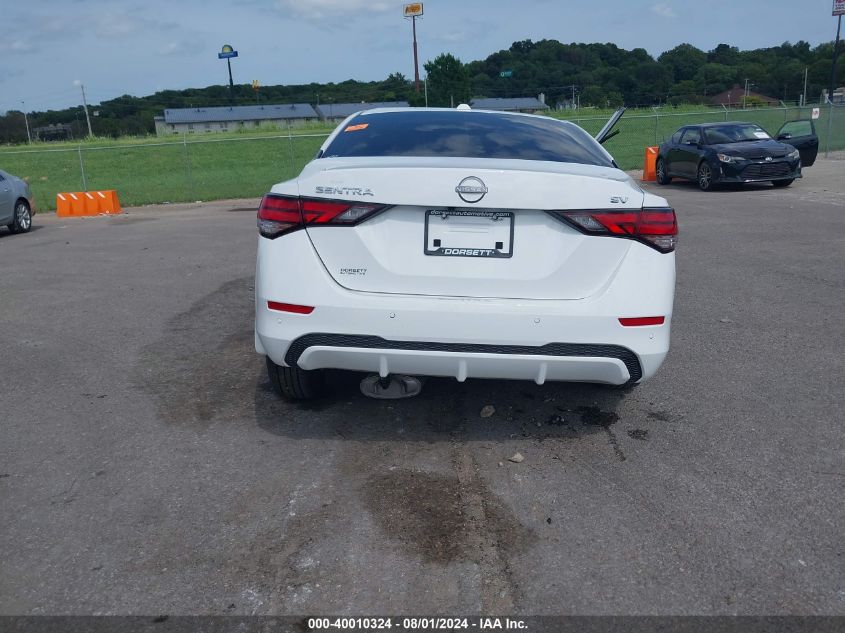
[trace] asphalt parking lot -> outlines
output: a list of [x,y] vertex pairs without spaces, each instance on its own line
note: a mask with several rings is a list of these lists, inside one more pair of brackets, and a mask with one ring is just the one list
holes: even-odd
[[[256,200],[130,209],[122,216],[71,220],[38,214],[30,235],[0,234],[0,344],[2,392],[0,411],[0,614],[323,614],[450,613],[577,614],[845,614],[843,343],[845,325],[845,161],[821,161],[785,191],[767,186],[703,193],[688,183],[656,189],[677,208],[681,230],[672,350],[657,377],[629,392],[590,386],[431,379],[416,399],[390,402],[361,397],[355,376],[332,375],[333,396],[309,406],[282,403],[270,390],[262,359],[253,352],[252,295]],[[486,404],[496,408],[491,417],[479,416]],[[507,460],[520,451],[523,463]]]

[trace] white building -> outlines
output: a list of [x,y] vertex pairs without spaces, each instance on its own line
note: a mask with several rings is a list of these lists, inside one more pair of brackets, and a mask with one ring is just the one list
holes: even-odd
[[529,97],[531,98],[480,98],[471,100],[470,104],[473,109],[502,111],[511,112],[534,113],[542,112],[550,108],[544,101],[537,98]]
[[398,108],[409,107],[408,101],[394,101],[396,102],[352,103],[334,103],[330,102],[317,105],[316,109],[321,118],[326,121],[334,122],[338,122],[355,113],[361,111],[379,108]]
[[263,124],[294,127],[319,120],[319,116],[311,105],[303,103],[295,104],[263,105],[197,108],[165,109],[164,116],[158,116],[154,118],[157,136],[176,134],[200,134],[258,127]]

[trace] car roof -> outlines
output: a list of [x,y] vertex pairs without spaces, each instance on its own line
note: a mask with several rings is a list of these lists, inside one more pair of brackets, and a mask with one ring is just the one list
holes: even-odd
[[[734,125],[753,125],[759,127],[759,125],[754,123],[749,122],[737,121],[725,121],[723,122],[716,122],[697,124],[699,127],[706,128],[719,126]],[[687,127],[692,127],[691,125]]]
[[458,110],[455,108],[394,107],[392,108],[376,108],[360,111],[351,116],[360,116],[364,117],[377,114],[392,113],[406,113],[411,112],[420,114],[432,112],[451,112],[457,115],[468,116],[473,116],[478,114],[541,119],[545,121],[553,121],[561,124],[581,127],[570,121],[545,115],[495,110],[474,109],[464,110]]

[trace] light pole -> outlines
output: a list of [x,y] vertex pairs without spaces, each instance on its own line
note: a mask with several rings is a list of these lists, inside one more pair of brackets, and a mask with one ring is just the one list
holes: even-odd
[[80,86],[82,95],[83,106],[86,118],[88,131],[88,136],[93,137],[92,127],[88,110],[84,87],[83,83],[79,80],[75,80],[73,84]]
[[24,101],[21,101],[24,116],[25,124],[27,135],[28,144],[31,144],[31,140],[30,129],[28,124],[28,120]]

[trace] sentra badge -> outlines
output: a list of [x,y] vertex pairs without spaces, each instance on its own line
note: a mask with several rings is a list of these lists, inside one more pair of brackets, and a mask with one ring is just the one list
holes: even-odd
[[373,192],[368,188],[358,187],[329,187],[317,186],[315,190],[317,194],[344,196],[374,196]]

